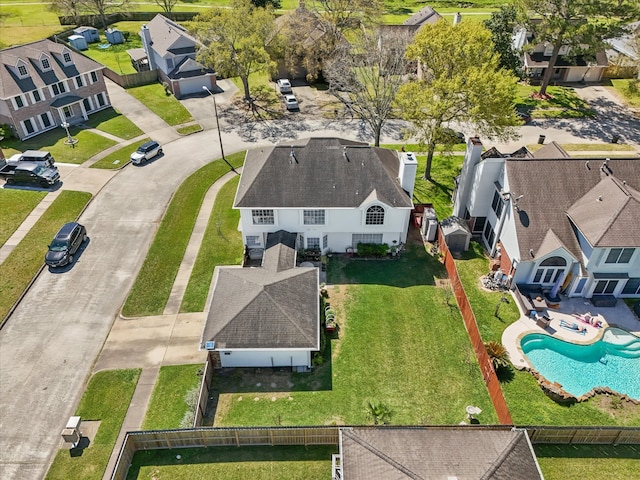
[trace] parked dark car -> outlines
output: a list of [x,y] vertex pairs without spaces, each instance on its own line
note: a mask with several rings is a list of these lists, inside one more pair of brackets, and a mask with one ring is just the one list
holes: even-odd
[[54,185],[58,182],[60,176],[56,167],[50,168],[36,162],[11,162],[9,163],[4,160],[0,160],[0,177],[4,177],[8,185],[25,184],[37,184],[44,188]]
[[436,141],[439,143],[452,144],[456,144],[465,143],[466,139],[464,133],[457,131],[447,127],[441,128],[441,134]]
[[82,225],[76,222],[71,222],[64,225],[58,232],[49,246],[49,249],[45,256],[45,263],[51,267],[58,267],[67,265],[73,262],[74,256],[84,241],[87,237],[86,228]]
[[517,116],[524,124],[531,122],[532,120],[531,114],[525,111],[519,111],[519,110],[515,112]]

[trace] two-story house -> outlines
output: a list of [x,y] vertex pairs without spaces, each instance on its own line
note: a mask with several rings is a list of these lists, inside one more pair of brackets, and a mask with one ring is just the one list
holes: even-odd
[[339,252],[357,248],[358,243],[370,243],[398,245],[406,241],[407,231],[413,206],[412,199],[418,162],[413,154],[398,152],[338,138],[311,138],[292,143],[260,148],[248,151],[233,207],[240,210],[240,227],[245,245],[252,250],[264,249],[267,233],[283,230],[297,234],[297,248]]
[[26,139],[57,127],[66,122],[72,124],[87,120],[90,114],[108,107],[110,103],[102,71],[104,67],[98,63],[68,48],[65,44],[52,42],[48,39],[0,50],[0,124],[10,124],[17,138]]
[[454,215],[468,220],[470,228],[480,239],[493,258],[500,258],[500,269],[518,285],[534,285],[552,293],[563,292],[569,296],[592,298],[597,296],[632,297],[640,295],[640,230],[637,225],[640,218],[640,158],[571,158],[555,141],[532,154],[524,147],[510,155],[502,154],[494,148],[482,153],[482,144],[478,138],[470,138],[454,196]]
[[[554,70],[551,80],[558,82],[599,82],[608,64],[608,60],[604,50],[598,51],[591,57],[579,54],[575,56],[568,45],[563,45],[554,66]],[[547,42],[541,42],[537,40],[533,33],[524,28],[520,28],[513,35],[513,46],[515,50],[522,53],[522,67],[525,75],[534,81],[542,79],[551,59],[554,44]]]
[[[216,87],[216,76],[215,72],[196,61],[196,54],[200,44],[185,28],[162,15],[158,14],[149,23],[142,26],[140,34],[148,64],[150,70],[157,70],[160,80],[168,85],[176,98],[182,98],[191,94],[203,94],[203,86],[213,91]],[[140,57],[136,59],[137,63],[141,61]]]

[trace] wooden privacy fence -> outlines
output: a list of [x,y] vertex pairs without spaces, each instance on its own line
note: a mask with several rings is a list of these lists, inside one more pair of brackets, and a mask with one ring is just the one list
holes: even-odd
[[[322,426],[308,427],[239,427],[219,428],[211,427],[176,430],[127,432],[110,479],[115,480],[125,480],[130,465],[136,452],[142,450],[226,446],[244,447],[250,446],[323,445],[339,445],[339,428],[350,428],[346,426]],[[628,444],[640,445],[640,427],[601,427],[587,426],[583,427],[559,426],[527,426],[515,428],[526,429],[533,444],[596,444],[605,445]],[[432,429],[461,429],[481,431],[492,430],[509,430],[513,427],[502,425],[384,426],[370,426],[357,427],[381,429],[387,428]]]
[[214,364],[213,366],[211,351],[207,356],[207,360],[205,364],[199,393],[194,418],[193,428],[201,427],[204,418],[209,397],[210,387],[214,372]]
[[442,230],[438,225],[438,239],[439,251],[444,257],[444,264],[450,280],[455,298],[462,315],[465,326],[469,336],[491,399],[497,413],[498,419],[501,424],[509,425],[514,424],[512,420],[497,377],[490,358],[485,349],[477,324],[475,317],[459,277],[454,260],[446,244]]
[[[114,12],[105,14],[105,20],[108,25],[123,21],[150,21],[159,13],[177,22],[194,20],[192,19],[201,12],[173,12],[169,15],[163,12]],[[103,28],[101,16],[97,15],[80,15],[76,17],[70,15],[58,16],[61,25],[75,25],[92,26],[98,28]]]
[[225,446],[241,447],[245,446],[326,445],[338,445],[338,426],[319,426],[317,427],[272,427],[200,428],[176,430],[133,432],[127,432],[111,476],[111,480],[125,480],[129,466],[136,452],[140,450]]
[[137,86],[150,84],[156,82],[158,78],[158,71],[156,70],[139,72],[137,73],[121,75],[106,67],[103,70],[103,75],[124,88],[129,88]]

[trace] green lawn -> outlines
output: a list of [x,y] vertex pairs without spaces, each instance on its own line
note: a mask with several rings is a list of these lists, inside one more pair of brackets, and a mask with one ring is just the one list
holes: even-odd
[[[640,407],[623,403],[619,409],[612,409],[607,407],[608,397],[601,395],[587,401],[570,406],[564,406],[556,403],[544,394],[531,374],[525,371],[514,370],[512,379],[501,384],[513,421],[518,425],[607,425],[640,426]],[[456,260],[459,274],[475,314],[481,335],[485,341],[501,341],[503,331],[513,322],[519,318],[519,312],[515,303],[510,295],[505,295],[510,303],[501,303],[502,294],[497,292],[487,292],[479,288],[479,278],[489,272],[489,262],[478,243],[472,241],[471,248],[461,260]],[[498,318],[494,315],[499,304]]]
[[131,121],[128,118],[112,108],[108,108],[89,116],[89,120],[86,124],[91,127],[96,128],[100,130],[126,140],[136,137],[144,133]]
[[[213,479],[238,480],[256,479],[273,480],[325,480],[331,478],[331,455],[338,452],[337,446],[258,446],[254,447],[221,447],[142,451],[136,452],[126,480],[174,480]],[[181,458],[177,459],[178,454]]]
[[453,204],[451,199],[454,184],[453,180],[460,172],[464,157],[456,155],[434,155],[431,174],[432,178],[429,181],[422,178],[426,164],[426,156],[417,156],[418,164],[416,182],[414,192],[414,203],[432,203],[439,219],[444,219],[451,215],[453,211]]
[[173,126],[193,121],[193,118],[186,108],[172,95],[166,95],[165,91],[162,85],[158,83],[127,89],[127,92],[144,104],[148,108],[170,125]]
[[237,265],[241,264],[243,252],[242,237],[237,228],[240,216],[239,210],[231,209],[240,177],[236,177],[225,184],[217,195],[215,204],[195,263],[181,305],[181,312],[200,312],[204,311],[206,299],[208,294],[215,265]]
[[7,150],[4,154],[8,156],[18,151],[23,151],[31,149],[36,150],[45,150],[51,152],[57,162],[65,163],[80,164],[87,160],[98,153],[116,144],[113,140],[104,137],[87,130],[82,130],[77,127],[72,127],[69,129],[72,136],[79,141],[73,148],[69,145],[63,144],[67,139],[66,133],[63,128],[58,128],[34,137],[25,141],[21,141],[16,139],[5,139],[0,141],[0,147]]
[[73,478],[87,480],[102,478],[135,389],[140,373],[140,369],[102,371],[93,376],[83,396],[75,415],[81,416],[83,421],[88,420],[97,420],[102,421],[92,444],[78,455],[72,456],[68,450],[63,449],[58,452],[46,477],[47,480],[67,480]]
[[4,245],[31,212],[46,195],[47,193],[43,191],[33,191],[13,189],[0,189],[0,204],[2,207],[0,210],[0,246]]
[[110,169],[115,169],[120,168],[129,162],[131,153],[135,151],[138,147],[150,139],[146,137],[138,141],[123,147],[115,151],[93,164],[92,164],[90,168]]
[[[128,317],[161,314],[165,307],[197,217],[200,206],[207,191],[216,180],[229,171],[228,165],[221,160],[215,160],[188,177],[175,193],[160,226],[140,272],[123,308],[123,314]],[[244,151],[226,157],[228,161],[236,167],[241,166],[244,160]]]
[[640,107],[640,81],[632,79],[611,79],[610,82],[614,91],[629,105],[636,108]]
[[[100,29],[101,42],[88,44],[88,48],[83,53],[94,60],[106,66],[115,72],[122,75],[137,73],[131,62],[130,58],[126,51],[135,48],[142,48],[142,40],[139,34],[141,26],[148,22],[117,22],[110,27],[118,28],[124,34],[129,33],[128,39],[124,43],[111,45],[108,49],[101,49],[97,47],[102,43],[107,43],[106,38],[102,29]],[[145,7],[151,7],[151,5],[145,5]]]
[[342,256],[333,256],[329,263],[328,284],[341,284],[337,291],[331,288],[329,301],[338,311],[339,335],[332,339],[323,363],[310,374],[278,373],[256,374],[253,369],[237,370],[230,374],[214,376],[213,391],[219,395],[215,426],[244,425],[285,425],[371,424],[366,402],[381,402],[390,409],[392,424],[456,424],[465,419],[465,406],[471,404],[481,406],[481,423],[496,423],[497,419],[459,313],[449,289],[435,282],[444,276],[443,266],[427,254],[422,246],[411,244],[398,260],[350,260]]
[[620,445],[616,446],[602,445],[541,445],[533,445],[545,480],[600,480],[604,478],[620,480],[635,480],[639,477],[640,465],[640,448],[636,445]]
[[64,223],[75,220],[91,198],[91,194],[85,192],[67,191],[62,191],[27,234],[0,266],[0,277],[2,281],[2,295],[0,295],[0,321],[3,322],[10,309],[23,292],[33,277],[43,265],[44,257],[50,240]]
[[202,378],[201,373],[204,365],[192,365],[166,366],[161,367],[153,392],[142,427],[145,430],[170,429],[181,428],[181,422],[188,408],[185,398],[185,394],[195,388],[199,388]]
[[569,87],[551,86],[547,87],[547,94],[552,97],[547,100],[537,100],[529,95],[539,91],[539,87],[521,84],[517,85],[517,93],[516,108],[522,111],[530,112],[532,117],[566,118],[578,118],[593,117],[595,113],[576,93],[574,89]]
[[184,135],[188,135],[190,134],[199,132],[203,130],[202,126],[199,124],[192,124],[194,125],[189,125],[182,127],[181,127],[176,130],[178,134]]

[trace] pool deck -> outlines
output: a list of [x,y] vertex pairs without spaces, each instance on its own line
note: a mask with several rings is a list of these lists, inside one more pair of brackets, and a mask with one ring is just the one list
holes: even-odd
[[[615,307],[595,307],[588,299],[562,297],[561,301],[557,308],[548,308],[537,314],[551,317],[550,325],[546,329],[536,325],[536,320],[528,316],[529,312],[523,312],[520,308],[520,318],[504,330],[501,341],[509,353],[511,361],[516,369],[533,368],[528,362],[520,347],[520,339],[525,335],[532,333],[541,333],[577,344],[589,344],[593,343],[601,338],[606,327],[620,327],[640,337],[640,321],[621,299],[618,300]],[[597,328],[578,319],[576,315],[584,317],[585,314],[590,314],[594,321],[600,320],[603,328]],[[586,333],[584,334],[559,326],[561,319],[571,325],[576,324],[580,327],[586,327]]]

